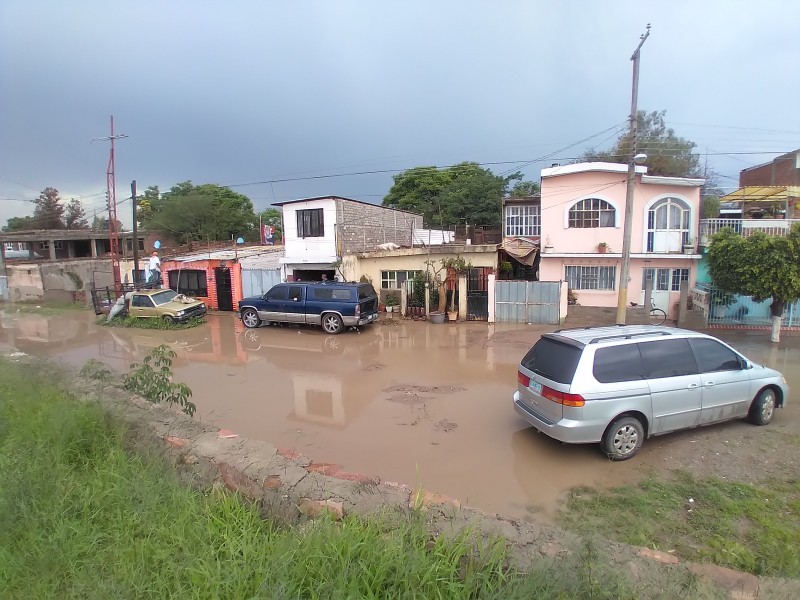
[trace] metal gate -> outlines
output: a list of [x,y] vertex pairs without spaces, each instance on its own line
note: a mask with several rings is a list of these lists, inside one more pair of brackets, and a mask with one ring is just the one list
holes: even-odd
[[561,282],[497,281],[495,287],[496,294],[495,298],[496,316],[496,322],[551,324],[559,324]]
[[467,320],[488,320],[488,277],[490,268],[480,267],[470,269],[467,275]]
[[242,287],[243,297],[261,296],[267,292],[271,287],[281,282],[281,278],[280,271],[276,269],[242,269]]
[[234,311],[234,306],[232,293],[231,270],[227,267],[216,267],[214,270],[215,274],[215,278],[217,302],[217,309],[221,311]]

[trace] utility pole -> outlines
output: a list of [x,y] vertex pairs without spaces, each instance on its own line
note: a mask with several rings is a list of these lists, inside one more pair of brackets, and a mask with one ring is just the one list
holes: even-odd
[[132,242],[134,266],[133,282],[135,286],[139,281],[139,259],[138,236],[137,211],[137,189],[136,180],[132,180],[131,185],[132,214],[133,222],[132,228],[133,234],[133,242]]
[[122,294],[120,268],[119,242],[117,226],[117,213],[115,175],[115,151],[114,140],[129,137],[124,134],[114,134],[114,121],[113,114],[110,118],[110,136],[94,139],[91,141],[110,141],[110,152],[107,170],[107,193],[109,217],[109,237],[111,253],[112,269],[115,291],[120,295]]
[[626,313],[628,301],[628,287],[630,276],[631,237],[632,232],[633,210],[635,183],[636,157],[636,138],[638,122],[638,113],[637,109],[640,50],[650,34],[650,24],[648,24],[645,33],[640,36],[640,41],[631,58],[633,62],[633,72],[630,126],[630,147],[628,167],[623,234],[622,261],[619,285],[616,323],[625,325],[626,321]]

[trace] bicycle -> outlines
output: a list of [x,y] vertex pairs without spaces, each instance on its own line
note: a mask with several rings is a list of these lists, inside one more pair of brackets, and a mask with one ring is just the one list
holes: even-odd
[[[653,301],[651,299],[651,308],[648,314],[649,320],[649,324],[657,326],[663,325],[666,321],[667,317],[666,313],[663,309],[656,307]],[[638,303],[630,302],[630,305],[633,307],[639,306]]]

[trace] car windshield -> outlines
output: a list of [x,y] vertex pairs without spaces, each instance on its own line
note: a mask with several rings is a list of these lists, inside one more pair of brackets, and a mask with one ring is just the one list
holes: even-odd
[[151,298],[155,304],[157,306],[165,304],[173,300],[178,294],[171,290],[165,290],[152,295],[151,294]]

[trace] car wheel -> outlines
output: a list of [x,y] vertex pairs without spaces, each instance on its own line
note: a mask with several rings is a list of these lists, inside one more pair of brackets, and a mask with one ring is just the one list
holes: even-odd
[[340,316],[334,313],[327,313],[322,316],[322,326],[325,332],[332,335],[335,335],[339,333],[343,330],[343,322]]
[[603,451],[611,460],[620,461],[629,459],[634,456],[642,445],[644,440],[644,428],[641,422],[637,419],[633,417],[623,417],[613,422],[607,429],[602,439],[601,446]]
[[773,388],[768,388],[760,392],[760,393],[753,402],[751,406],[748,418],[751,423],[762,426],[770,423],[773,417],[777,402],[776,394]]
[[169,315],[165,315],[162,317],[164,321],[171,324],[175,324],[176,323],[176,319]]
[[253,309],[247,308],[242,313],[242,321],[246,328],[256,328],[260,326],[261,322],[257,312]]

